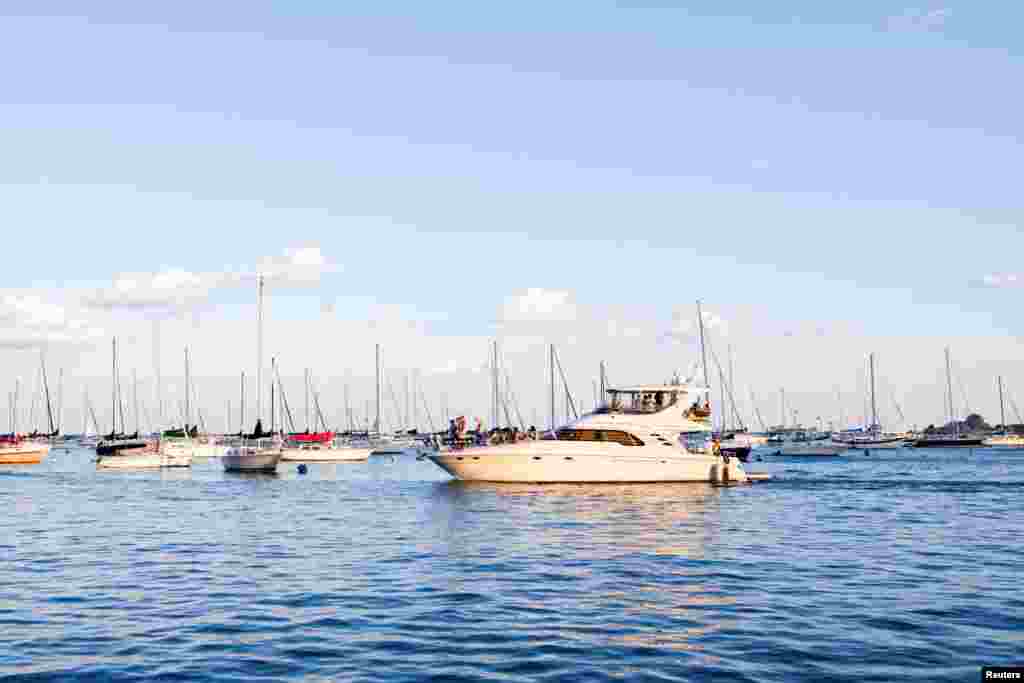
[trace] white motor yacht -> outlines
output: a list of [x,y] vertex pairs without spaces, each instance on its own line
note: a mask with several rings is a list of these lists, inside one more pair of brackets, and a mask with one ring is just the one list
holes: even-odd
[[551,439],[527,440],[498,445],[463,448],[428,455],[429,459],[454,477],[465,480],[500,482],[552,482],[564,483],[587,482],[746,482],[748,477],[738,460],[716,453],[713,446],[706,387],[671,384],[633,387],[607,390],[610,400],[602,407],[557,430]]

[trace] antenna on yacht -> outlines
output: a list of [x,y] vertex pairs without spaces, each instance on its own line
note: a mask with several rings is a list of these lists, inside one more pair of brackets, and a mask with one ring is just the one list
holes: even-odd
[[554,345],[551,343],[549,351],[550,381],[550,430],[554,431],[556,427],[555,422],[555,354]]
[[701,301],[697,300],[696,304],[697,306],[700,340],[705,387],[709,388],[709,384],[707,360],[705,345],[705,337],[702,312],[701,309]]

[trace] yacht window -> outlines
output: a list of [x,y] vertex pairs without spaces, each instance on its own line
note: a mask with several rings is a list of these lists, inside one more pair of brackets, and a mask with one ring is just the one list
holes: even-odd
[[557,436],[559,440],[595,442],[612,442],[621,444],[627,446],[641,446],[645,443],[635,436],[626,432],[614,430],[568,429],[564,429],[559,431]]
[[687,451],[694,453],[702,453],[707,454],[712,453],[713,448],[712,443],[712,433],[709,431],[699,431],[697,432],[686,432],[681,435],[681,439]]

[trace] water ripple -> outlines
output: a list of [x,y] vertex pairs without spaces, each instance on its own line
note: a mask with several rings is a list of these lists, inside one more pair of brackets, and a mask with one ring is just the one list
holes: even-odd
[[89,453],[73,451],[33,468],[0,468],[0,500],[10,512],[0,522],[0,672],[29,680],[156,680],[557,681],[976,680],[981,664],[1024,660],[1024,600],[1019,594],[1024,473],[1010,454],[899,451],[811,463],[778,459],[756,465],[778,477],[771,484],[722,490],[700,485],[548,486],[451,483],[430,464],[402,458],[349,466],[312,465],[304,477],[289,465],[276,477],[243,478],[224,475],[215,460],[178,474],[96,472]]

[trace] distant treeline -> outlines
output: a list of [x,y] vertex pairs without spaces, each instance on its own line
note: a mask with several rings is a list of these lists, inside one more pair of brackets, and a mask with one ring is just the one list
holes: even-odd
[[[990,426],[981,415],[974,413],[966,417],[963,421],[955,422],[949,422],[941,426],[930,425],[923,431],[926,434],[977,433],[999,431],[1004,431],[1004,425]],[[1024,424],[1009,424],[1005,426],[1005,430],[1011,433],[1024,434]]]

